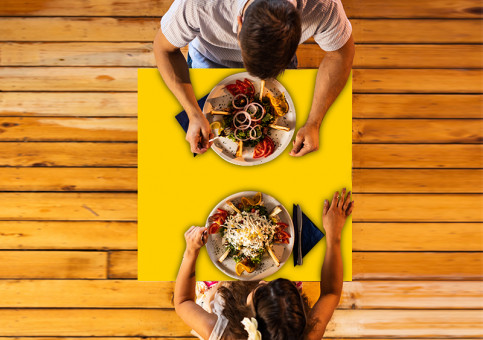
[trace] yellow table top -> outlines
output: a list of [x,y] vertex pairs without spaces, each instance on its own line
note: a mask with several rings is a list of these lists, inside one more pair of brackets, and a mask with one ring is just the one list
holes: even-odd
[[[277,158],[269,163],[252,167],[242,167],[226,162],[211,150],[194,158],[185,139],[185,134],[174,117],[183,109],[167,88],[156,69],[140,69],[138,73],[138,107],[139,117],[138,128],[139,154],[138,243],[139,253],[138,279],[144,281],[175,281],[185,246],[184,233],[191,225],[203,226],[212,208],[223,199],[233,193],[250,190],[259,191],[269,194],[278,200],[292,213],[292,203],[299,204],[306,215],[322,230],[322,205],[324,199],[331,199],[334,192],[344,187],[351,190],[352,132],[352,85],[351,78],[324,118],[321,129],[320,150],[300,158],[289,157],[291,145]],[[317,70],[288,70],[278,79],[291,95],[297,114],[297,129],[304,124],[310,109]],[[278,272],[267,279],[274,279],[280,277],[303,281],[319,281],[325,249],[325,237],[304,258],[304,264],[294,268],[292,255]],[[191,69],[190,74],[197,98],[203,97],[219,82],[229,75],[244,71],[240,69]],[[197,263],[197,280],[227,280],[231,279],[216,268],[203,247]],[[350,217],[343,230],[342,247],[345,281],[352,280],[352,221]]]

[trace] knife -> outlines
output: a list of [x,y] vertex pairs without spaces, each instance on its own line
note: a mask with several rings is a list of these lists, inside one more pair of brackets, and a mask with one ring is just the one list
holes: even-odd
[[296,215],[298,230],[298,248],[297,265],[301,265],[303,264],[302,247],[302,226],[303,228],[302,221],[302,214],[301,209],[299,205],[296,205]]

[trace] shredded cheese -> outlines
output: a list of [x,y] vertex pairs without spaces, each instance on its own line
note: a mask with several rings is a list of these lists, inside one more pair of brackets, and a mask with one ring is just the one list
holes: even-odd
[[276,228],[275,224],[265,216],[261,216],[258,211],[253,212],[247,212],[244,211],[228,216],[225,222],[226,229],[224,233],[223,242],[224,245],[232,245],[240,254],[248,258],[253,258],[259,255],[267,246],[272,244]]

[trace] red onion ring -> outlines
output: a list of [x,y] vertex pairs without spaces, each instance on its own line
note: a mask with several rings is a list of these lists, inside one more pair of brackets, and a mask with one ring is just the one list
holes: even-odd
[[[252,120],[250,116],[247,112],[243,111],[238,111],[233,118],[233,124],[235,127],[236,128],[241,129],[243,130],[248,128],[251,124]],[[237,118],[243,115],[245,117],[244,121]]]
[[[260,125],[256,125],[252,127],[249,133],[250,139],[255,140],[261,137],[262,135],[262,131]],[[259,136],[256,132],[257,127],[258,128],[259,128],[260,134]],[[255,136],[253,136],[253,132],[255,132]]]
[[242,94],[238,94],[233,98],[232,103],[233,107],[237,109],[242,109],[247,106],[246,105],[242,106],[237,106],[235,103],[235,101],[238,99],[236,98],[242,97],[244,98],[246,103],[248,103],[248,99],[246,95]]
[[[265,110],[263,106],[258,103],[254,102],[251,103],[246,105],[244,109],[251,117],[253,122],[257,122],[261,120],[264,116],[265,114]],[[259,118],[255,118],[255,116],[258,111],[257,107],[261,108],[262,112],[260,117]],[[250,111],[250,107],[254,107],[256,111],[252,112]]]

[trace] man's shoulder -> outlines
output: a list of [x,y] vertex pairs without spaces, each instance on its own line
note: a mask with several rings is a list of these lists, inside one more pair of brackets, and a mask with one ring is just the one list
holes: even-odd
[[315,9],[330,10],[334,8],[338,8],[340,6],[342,9],[342,4],[340,0],[302,0],[302,10],[303,12],[307,11],[310,12]]
[[173,5],[175,5],[189,7],[195,9],[201,9],[216,8],[216,7],[224,4],[225,3],[231,3],[231,1],[225,0],[180,0],[173,3]]

